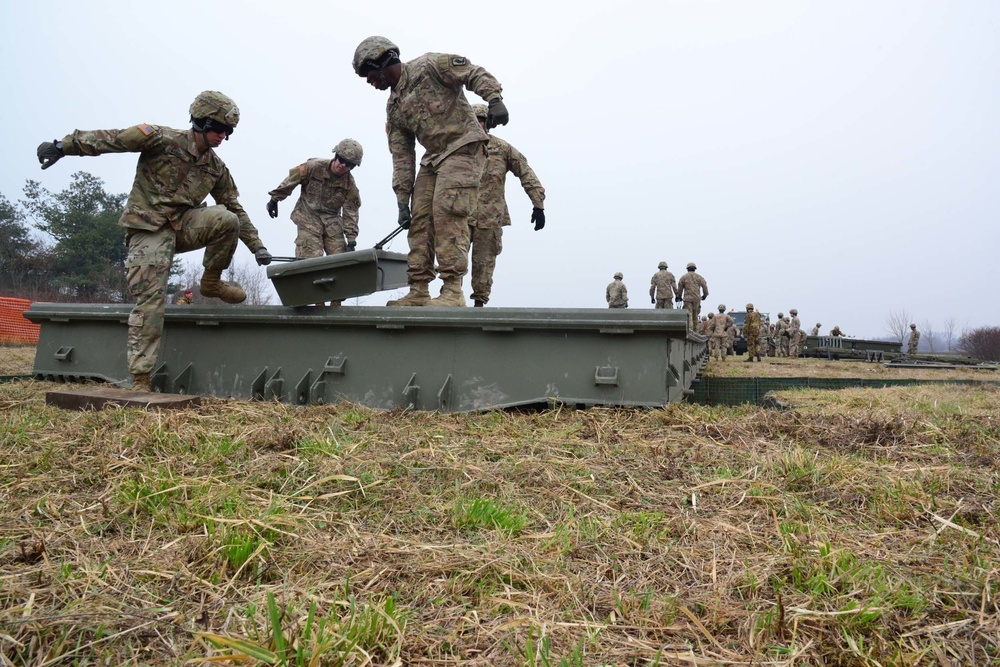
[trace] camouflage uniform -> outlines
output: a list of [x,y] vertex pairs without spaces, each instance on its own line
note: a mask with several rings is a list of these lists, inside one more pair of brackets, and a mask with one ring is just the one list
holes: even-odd
[[533,206],[540,209],[544,208],[545,190],[523,154],[503,139],[490,135],[487,150],[487,161],[479,188],[478,205],[474,215],[470,215],[471,272],[472,298],[485,304],[489,301],[497,257],[502,251],[502,227],[511,225],[511,221],[505,197],[505,185],[507,172],[513,173],[520,181]]
[[813,327],[809,335],[812,336],[818,336],[819,334],[820,327],[823,326],[819,323],[817,323],[815,327]]
[[[168,277],[175,254],[205,248],[203,265],[206,272],[222,271],[230,265],[239,238],[253,251],[263,247],[255,228],[238,200],[238,191],[228,169],[211,147],[199,153],[195,131],[142,124],[122,130],[76,131],[62,139],[62,151],[67,155],[94,156],[107,153],[140,152],[134,183],[120,221],[126,232],[128,255],[126,262],[128,288],[136,303],[129,317],[127,352],[129,371],[133,376],[151,373],[157,361],[163,324]],[[202,203],[209,194],[218,205],[207,207]]]
[[690,270],[680,278],[677,284],[677,292],[679,297],[683,300],[684,308],[688,311],[689,317],[689,327],[694,329],[699,317],[701,301],[708,296],[708,290],[706,280],[693,270]]
[[907,351],[907,355],[910,356],[917,354],[918,346],[920,337],[920,333],[914,324],[910,324],[911,331],[908,342]]
[[838,337],[845,336],[839,327],[840,326],[834,326],[831,330],[829,335],[832,337]]
[[[478,191],[487,158],[488,135],[478,122],[464,93],[466,87],[484,99],[500,98],[501,85],[490,73],[461,56],[429,53],[403,64],[401,78],[393,88],[387,103],[388,141],[393,163],[392,185],[399,205],[409,205],[412,197],[412,218],[408,232],[408,281],[410,285],[430,283],[435,277],[435,259],[440,277],[447,282],[456,280],[459,286],[468,269],[469,239],[469,221],[478,206]],[[415,144],[417,140],[425,148],[417,174]]]
[[801,343],[801,328],[800,321],[797,315],[797,311],[794,309],[790,311],[792,317],[788,329],[789,338],[788,345],[788,353],[791,358],[798,358],[800,353]]
[[726,351],[727,339],[729,330],[733,329],[734,323],[733,319],[723,311],[716,313],[707,328],[707,332],[710,336],[710,355],[712,359],[724,360],[726,356]]
[[606,287],[606,298],[609,308],[628,308],[628,301],[627,288],[623,282],[621,274],[616,274],[614,280]]
[[673,274],[666,269],[665,263],[663,268],[659,269],[651,278],[651,284],[649,292],[651,299],[654,304],[656,309],[673,309],[673,300],[678,293],[678,287]]
[[314,158],[290,170],[289,175],[268,195],[274,200],[283,201],[301,184],[301,192],[290,218],[297,226],[296,256],[308,258],[347,252],[347,244],[355,242],[359,232],[358,224],[361,201],[354,177],[350,172],[339,177],[331,171],[332,159]]
[[761,355],[761,342],[760,337],[762,322],[758,312],[748,310],[742,329],[742,333],[747,342],[747,353],[748,359],[756,355],[759,359]]

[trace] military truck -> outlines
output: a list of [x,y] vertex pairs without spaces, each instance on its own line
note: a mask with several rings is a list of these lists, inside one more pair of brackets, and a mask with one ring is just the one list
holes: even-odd
[[[747,350],[747,342],[744,335],[743,337],[742,328],[748,311],[734,311],[727,313],[733,318],[736,329],[736,334],[733,347],[736,354],[741,355],[745,354]],[[762,325],[762,335],[766,336],[767,334],[763,327],[768,326],[770,322],[768,313],[758,311],[761,317]]]

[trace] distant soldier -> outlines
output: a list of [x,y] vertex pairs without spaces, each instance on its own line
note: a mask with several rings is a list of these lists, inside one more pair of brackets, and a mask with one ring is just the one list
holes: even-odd
[[917,329],[915,324],[911,322],[910,327],[911,331],[908,342],[907,351],[907,355],[910,356],[917,354],[919,340],[920,338],[920,333]]
[[700,313],[701,301],[705,300],[709,294],[705,279],[697,273],[695,262],[687,263],[687,273],[678,281],[675,301],[684,303],[684,307],[689,313],[689,328],[694,329]]
[[792,332],[791,329],[791,319],[786,315],[782,320],[782,331],[780,335],[780,343],[783,348],[783,356],[787,358],[790,356],[790,340]]
[[193,290],[189,288],[184,290],[182,294],[177,297],[174,302],[175,305],[190,305],[193,301]]
[[773,335],[776,352],[776,357],[783,357],[787,356],[787,335],[786,337],[787,327],[784,314],[779,312],[774,326]]
[[628,308],[628,301],[627,289],[623,281],[623,274],[617,271],[614,275],[614,280],[606,287],[606,298],[609,308]]
[[711,360],[717,359],[721,361],[725,359],[725,349],[728,330],[733,327],[733,319],[725,312],[726,308],[724,304],[720,304],[718,309],[719,311],[712,320],[708,328]]
[[839,325],[835,325],[831,330],[829,335],[832,337],[840,337],[845,335],[840,329]]
[[818,336],[821,327],[821,323],[817,323],[810,333],[810,336]]
[[296,257],[304,258],[321,257],[355,250],[361,201],[356,183],[351,171],[362,163],[363,151],[359,142],[348,138],[339,142],[333,149],[334,159],[312,158],[290,170],[287,177],[274,189],[268,193],[270,198],[265,208],[272,219],[278,217],[278,202],[283,201],[301,184],[300,195],[290,216],[297,228]]
[[473,105],[473,110],[482,127],[490,136],[487,148],[487,161],[480,186],[477,211],[470,219],[471,268],[470,273],[474,306],[483,307],[489,301],[497,257],[502,251],[502,235],[504,226],[510,226],[511,220],[505,197],[506,176],[509,171],[518,178],[533,207],[531,218],[535,231],[543,230],[545,223],[544,201],[545,190],[523,154],[504,140],[491,134],[488,127],[489,109],[487,105]]
[[789,339],[788,343],[789,351],[790,358],[798,358],[800,353],[801,343],[800,337],[801,325],[798,315],[797,309],[793,308],[789,312],[792,317],[789,323]]
[[746,308],[747,314],[743,323],[742,331],[747,343],[747,357],[746,362],[752,362],[755,355],[758,362],[761,360],[760,351],[761,343],[760,339],[761,327],[761,319],[759,313],[755,312],[754,307],[752,303],[747,303]]
[[649,292],[651,300],[656,309],[672,309],[672,305],[674,297],[678,292],[678,288],[673,274],[667,270],[668,266],[665,261],[661,261],[658,266],[658,271],[652,276],[651,285]]
[[724,351],[726,356],[735,356],[735,350],[734,346],[735,342],[736,330],[735,321],[731,315],[727,315],[730,319],[731,325],[727,330]]
[[708,316],[702,316],[699,321],[696,327],[695,332],[699,334],[705,335],[708,320]]

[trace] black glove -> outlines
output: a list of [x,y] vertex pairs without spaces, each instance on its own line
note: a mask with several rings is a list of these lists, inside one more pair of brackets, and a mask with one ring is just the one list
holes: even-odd
[[707,299],[707,295],[703,296],[701,298],[702,302],[703,301]]
[[352,241],[348,241],[346,247],[348,252],[349,251],[355,251],[356,249],[357,244],[356,240],[350,240]]
[[272,198],[267,202],[266,208],[268,213],[271,218],[278,218],[278,201]]
[[683,300],[683,298],[679,296],[675,298],[675,302],[677,303],[681,303]]
[[399,226],[405,230],[409,229],[411,221],[411,214],[409,204],[401,203],[397,205],[399,210],[398,221]]
[[499,125],[506,125],[509,121],[509,113],[501,98],[497,97],[488,102],[487,126],[488,130]]
[[61,148],[61,142],[57,140],[50,142],[44,142],[39,145],[36,152],[39,161],[43,170],[49,168],[65,155]]
[[531,222],[535,224],[534,228],[536,232],[544,228],[545,224],[545,214],[543,208],[533,207],[533,211],[531,217]]
[[269,265],[272,261],[272,256],[269,252],[264,246],[254,252],[254,256],[258,265],[260,266]]

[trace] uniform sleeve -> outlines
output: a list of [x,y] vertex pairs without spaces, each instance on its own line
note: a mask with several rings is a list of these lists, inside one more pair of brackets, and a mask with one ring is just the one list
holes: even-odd
[[656,288],[656,274],[651,278],[651,285],[649,291],[649,295],[651,298],[655,298]]
[[352,178],[352,183],[346,198],[342,207],[342,226],[347,242],[356,241],[359,231],[359,209],[361,205],[359,191],[356,184]]
[[465,57],[452,54],[440,54],[433,63],[438,74],[444,83],[452,87],[462,86],[475,93],[485,101],[501,97],[502,88],[497,79],[484,68],[473,64]]
[[291,169],[287,177],[274,189],[268,193],[270,197],[277,201],[281,201],[287,198],[294,190],[307,176],[309,171],[307,162]]
[[707,284],[708,283],[702,277],[700,280],[700,285],[703,291],[702,298],[703,299],[707,298],[708,294],[709,294]]
[[544,209],[545,191],[536,174],[529,165],[525,156],[510,144],[507,159],[507,170],[514,174],[520,181],[523,189],[531,201],[533,207]]
[[130,128],[118,130],[104,130],[86,131],[76,130],[62,139],[62,150],[65,155],[84,156],[94,156],[109,153],[140,152],[153,149],[159,145],[162,133],[159,127],[146,124],[141,124]]
[[392,188],[396,195],[398,204],[409,204],[416,175],[416,168],[415,135],[408,131],[391,124],[387,128],[389,149],[392,157],[393,167]]
[[252,253],[264,246],[257,229],[252,223],[247,213],[238,200],[239,193],[234,181],[228,169],[224,167],[222,176],[217,182],[211,193],[217,205],[221,205],[236,215],[239,220],[239,238]]

